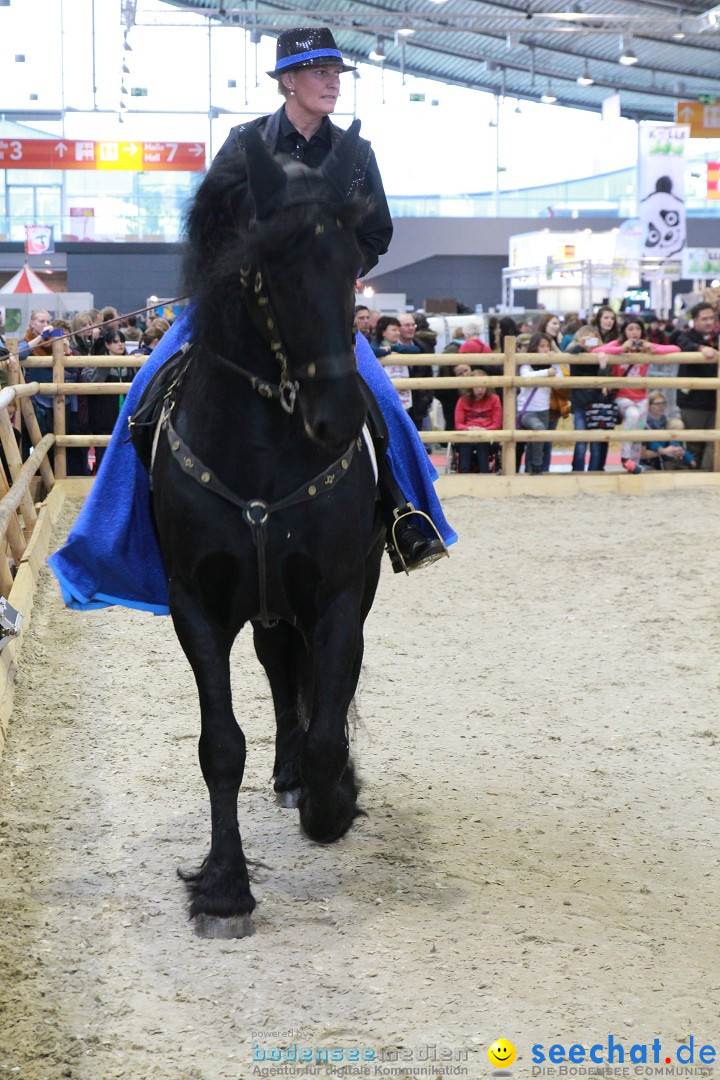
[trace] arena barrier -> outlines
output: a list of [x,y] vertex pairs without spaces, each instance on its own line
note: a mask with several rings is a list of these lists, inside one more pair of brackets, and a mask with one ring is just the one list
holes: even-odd
[[[516,354],[514,338],[506,338],[504,353],[484,354],[392,354],[380,360],[385,367],[402,363],[415,367],[453,367],[462,361],[476,367],[503,363],[503,375],[398,378],[391,380],[397,389],[460,389],[478,385],[503,388],[503,427],[499,430],[478,429],[471,431],[440,430],[420,431],[420,437],[425,444],[486,442],[512,446],[518,443],[536,442],[571,445],[577,442],[645,442],[678,439],[689,443],[714,442],[713,472],[658,472],[654,470],[636,475],[621,473],[557,473],[545,478],[553,481],[553,493],[569,493],[579,490],[579,480],[583,490],[592,491],[594,486],[617,490],[619,484],[631,491],[648,490],[647,485],[659,482],[661,487],[684,486],[688,483],[714,484],[720,482],[720,407],[716,406],[714,428],[674,430],[625,429],[620,425],[611,430],[554,429],[550,431],[532,431],[516,427],[516,392],[522,386],[543,386],[559,388],[606,388],[615,390],[632,387],[655,389],[719,389],[718,361],[706,359],[701,353],[675,353],[640,357],[655,365],[691,363],[707,365],[713,374],[706,378],[678,376],[614,377],[610,375],[538,377],[518,376],[516,368],[521,363],[548,363],[548,354]],[[441,494],[446,495],[477,491],[489,495],[488,481],[496,483],[498,476],[461,475],[441,478]],[[517,491],[545,492],[539,477],[517,477],[515,452],[503,453],[500,476],[520,480]],[[598,354],[558,354],[552,355],[549,362],[578,365],[598,365]],[[625,356],[608,355],[608,366],[625,362]]]

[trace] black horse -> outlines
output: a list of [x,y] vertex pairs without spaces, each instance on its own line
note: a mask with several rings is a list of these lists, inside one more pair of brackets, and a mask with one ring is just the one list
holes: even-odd
[[385,536],[371,457],[361,433],[368,409],[352,342],[354,283],[361,258],[353,230],[363,207],[350,198],[359,124],[355,122],[320,170],[274,160],[255,131],[248,131],[246,149],[247,183],[238,182],[237,170],[217,161],[198,191],[188,219],[188,276],[195,303],[193,342],[182,361],[176,361],[152,464],[153,512],[169,580],[170,609],[179,641],[195,673],[201,708],[200,763],[210,796],[212,834],[210,852],[197,872],[181,875],[188,882],[197,931],[205,936],[238,936],[251,931],[248,918],[254,907],[237,819],[237,799],[246,757],[246,742],[232,709],[229,654],[240,628],[252,621],[256,653],[270,681],[277,725],[274,787],[278,793],[297,789],[301,828],[314,841],[325,843],[341,838],[357,815],[357,786],[349,753],[347,717],[363,657],[363,625],[375,595]]

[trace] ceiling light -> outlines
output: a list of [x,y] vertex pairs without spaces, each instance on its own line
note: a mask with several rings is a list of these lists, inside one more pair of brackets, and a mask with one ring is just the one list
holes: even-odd
[[261,43],[262,39],[262,31],[256,28],[250,31],[250,40],[251,44],[257,45]]
[[618,59],[620,64],[626,66],[631,66],[637,63],[638,59],[632,48],[632,39],[630,35],[621,37],[621,52]]
[[551,85],[549,83],[547,87],[540,99],[542,103],[547,104],[552,104],[556,102],[557,98],[552,89]]
[[368,57],[372,62],[380,63],[387,59],[382,37],[378,37],[374,48],[369,52]]
[[400,43],[404,42],[408,38],[415,33],[415,30],[411,28],[400,28],[395,33],[396,42]]
[[23,54],[16,54],[14,57],[15,62],[18,63],[24,63],[26,59],[25,55]]
[[125,51],[133,51],[131,46],[127,40],[125,40],[124,45],[123,47]]
[[126,62],[123,62],[122,69],[121,69],[123,74],[128,74],[130,73],[130,69],[128,67]]
[[119,106],[120,109],[126,109],[127,107],[124,101],[120,101]]
[[128,93],[128,91],[124,84],[121,87],[121,93],[125,95],[129,94]]
[[678,30],[671,35],[674,41],[681,41],[685,39],[686,35],[682,30]]
[[595,80],[590,74],[587,60],[586,60],[583,72],[576,80],[577,84],[582,87],[588,87],[594,84]]

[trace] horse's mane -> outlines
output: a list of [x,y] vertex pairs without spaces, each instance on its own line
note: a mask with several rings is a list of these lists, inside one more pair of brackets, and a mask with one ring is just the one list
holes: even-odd
[[[253,209],[244,158],[238,156],[215,162],[198,189],[185,217],[185,240],[182,269],[183,293],[194,297],[196,308],[196,333],[198,338],[216,337],[229,313],[236,321],[238,306],[242,303],[241,268],[257,265],[263,255],[280,250],[294,258],[293,238],[305,234],[318,217],[317,201],[302,202],[293,206],[293,215],[276,215],[265,222],[254,222],[252,232],[249,227]],[[332,212],[353,230],[366,211],[367,200],[357,196],[344,206],[339,196]],[[319,172],[287,158],[286,170],[290,179],[304,178],[310,192],[316,186],[319,195],[324,187],[329,191]]]

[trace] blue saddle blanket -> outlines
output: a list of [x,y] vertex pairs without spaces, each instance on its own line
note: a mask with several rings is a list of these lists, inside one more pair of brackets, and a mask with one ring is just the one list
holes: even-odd
[[[151,520],[148,476],[128,438],[127,420],[134,412],[142,392],[158,368],[186,342],[192,339],[192,308],[188,309],[176,320],[133,381],[97,477],[64,546],[47,560],[58,579],[65,604],[76,610],[91,610],[116,604],[168,615],[168,579]],[[458,537],[446,520],[433,487],[437,475],[411,421],[400,404],[398,394],[364,338],[358,334],[356,349],[360,373],[377,399],[388,425],[390,441],[389,457],[393,473],[406,498],[431,517],[447,545],[454,543]]]

